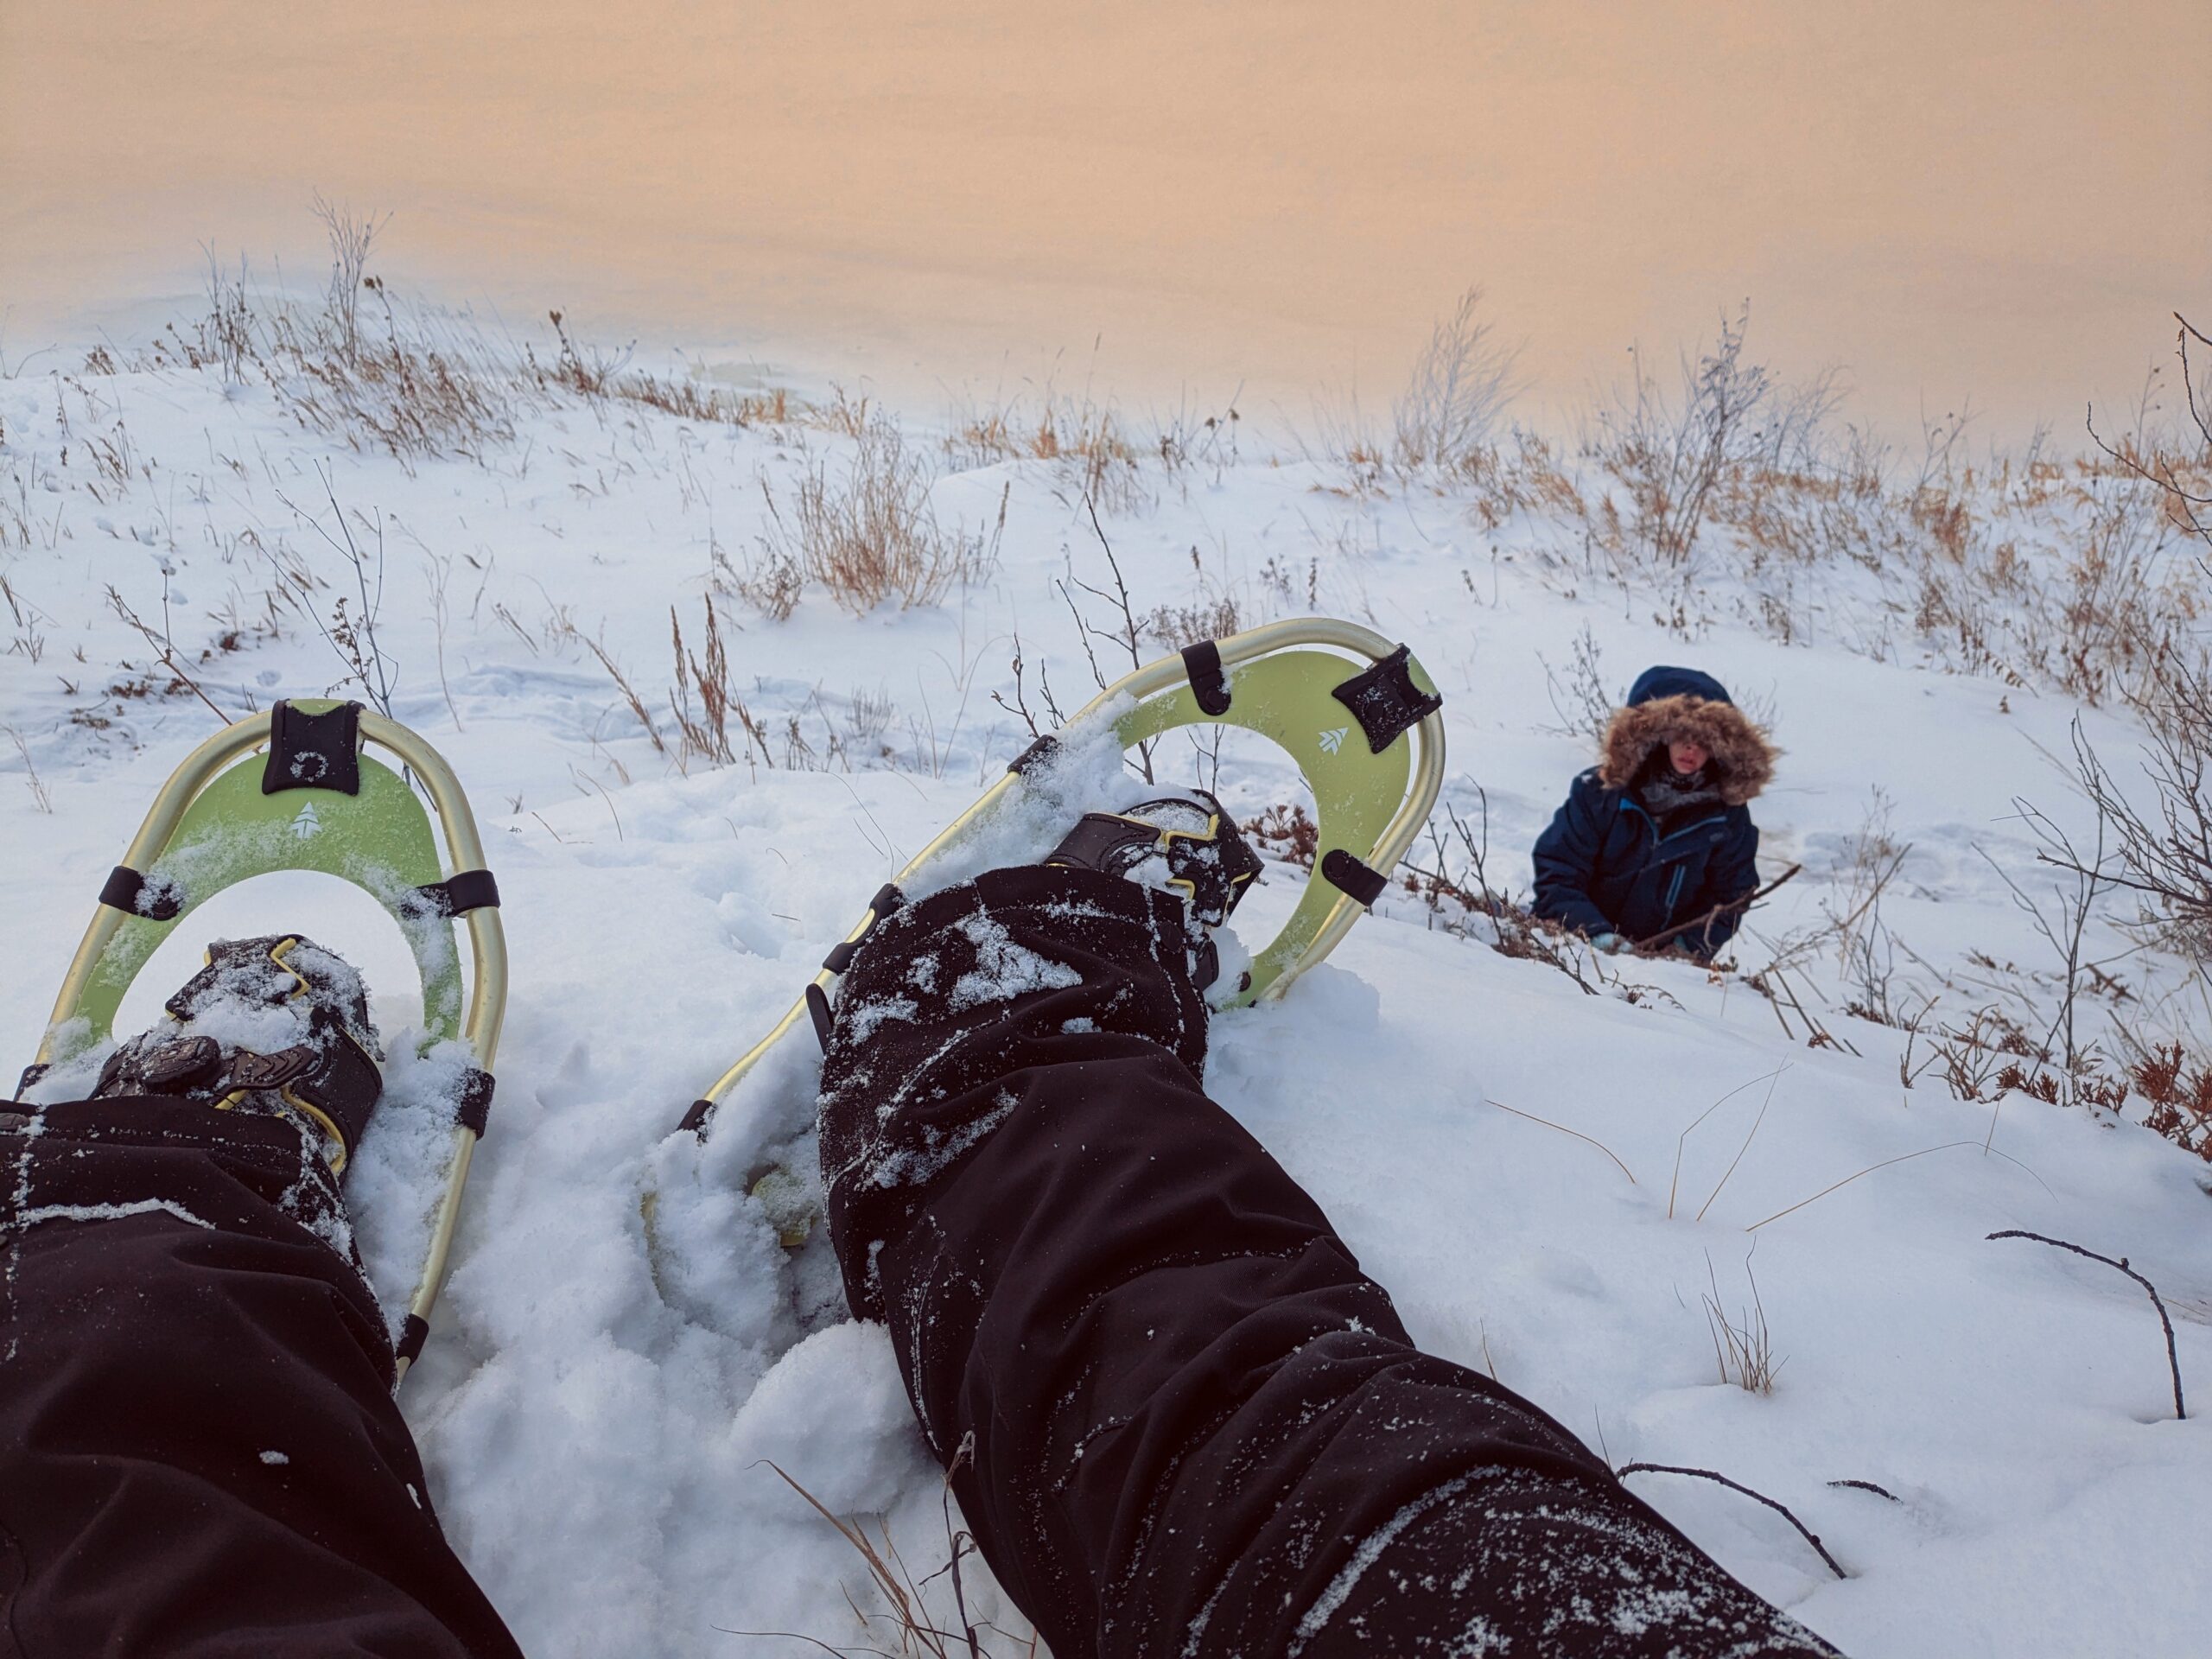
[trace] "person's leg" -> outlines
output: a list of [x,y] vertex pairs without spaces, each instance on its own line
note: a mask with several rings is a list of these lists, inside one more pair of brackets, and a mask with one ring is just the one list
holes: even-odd
[[290,1122],[158,1096],[136,1096],[0,1109],[0,1652],[67,1654],[518,1656],[514,1642],[441,1534],[417,1454],[394,1400],[395,1361],[383,1314],[353,1261],[337,1185],[319,1152]]
[[832,1233],[855,1313],[887,1323],[924,1435],[944,1463],[988,1561],[1058,1656],[1465,1654],[1762,1656],[1833,1651],[1742,1587],[1643,1503],[1556,1422],[1491,1380],[1416,1351],[1382,1288],[1366,1277],[1308,1195],[1199,1088],[1207,1027],[1179,900],[1087,869],[1002,869],[893,913],[859,950],[842,987],[825,1065],[819,1123]]

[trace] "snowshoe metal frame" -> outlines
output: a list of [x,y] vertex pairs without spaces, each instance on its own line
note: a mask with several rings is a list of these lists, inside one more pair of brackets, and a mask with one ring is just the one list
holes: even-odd
[[[428,1317],[441,1287],[474,1145],[484,1131],[507,993],[507,963],[496,892],[467,797],[443,757],[408,728],[350,703],[304,699],[238,721],[200,744],[167,781],[100,896],[100,904],[67,972],[29,1080],[109,1036],[125,991],[175,925],[217,893],[255,876],[286,870],[314,870],[344,879],[372,896],[397,921],[416,964],[423,991],[424,1046],[463,1036],[475,1060],[456,1118],[454,1153],[422,1276],[411,1298],[397,1361],[403,1377],[428,1334]],[[430,798],[451,867],[445,872],[429,818],[406,777],[361,752],[366,743],[389,752]],[[465,1000],[454,928],[466,921],[474,975]],[[266,749],[262,765],[245,759]]]
[[[1205,724],[1236,726],[1266,736],[1292,757],[1318,804],[1319,834],[1313,874],[1289,921],[1254,957],[1249,985],[1216,1006],[1235,1007],[1281,996],[1299,974],[1324,958],[1382,893],[1389,873],[1428,818],[1444,776],[1445,740],[1441,696],[1408,650],[1359,625],[1327,617],[1287,620],[1187,648],[1128,674],[1098,694],[1068,721],[1072,728],[1126,697],[1135,702],[1115,722],[1125,750],[1180,728]],[[909,861],[830,957],[798,1003],[692,1106],[683,1122],[703,1136],[715,1111],[744,1077],[803,1017],[825,1029],[834,981],[876,922],[901,902],[899,889],[988,814],[1057,740],[1047,736],[1032,746],[983,796]]]

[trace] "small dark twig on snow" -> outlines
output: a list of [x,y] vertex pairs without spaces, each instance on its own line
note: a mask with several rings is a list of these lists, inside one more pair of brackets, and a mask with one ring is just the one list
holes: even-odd
[[2171,1376],[2177,1420],[2187,1420],[2174,1330],[2159,1293],[2148,1279],[2133,1268],[2125,1256],[2116,1260],[2063,1240],[2021,1230],[2005,1230],[1987,1235],[1985,1242],[2007,1238],[2020,1238],[2045,1243],[2116,1268],[2142,1286],[2150,1297],[2162,1323]]
[[1802,1535],[1839,1579],[1847,1579],[1850,1576],[1839,1564],[1816,1535],[1808,1529],[1786,1505],[1714,1471],[1698,1468],[1637,1462],[1625,1465],[1615,1471],[1618,1478],[1637,1472],[1664,1472],[1709,1479],[1752,1498],[1778,1512]]
[[1901,1503],[1902,1500],[1886,1489],[1872,1482],[1852,1478],[1829,1480],[1827,1484],[1832,1488],[1859,1490],[1872,1493],[1895,1503]]

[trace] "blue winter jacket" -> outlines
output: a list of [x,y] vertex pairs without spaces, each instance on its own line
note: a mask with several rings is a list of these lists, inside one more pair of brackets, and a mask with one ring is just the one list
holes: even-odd
[[[1611,931],[1640,942],[1755,890],[1758,831],[1746,806],[1714,804],[1662,837],[1653,817],[1628,791],[1605,785],[1595,767],[1576,778],[1568,798],[1535,845],[1535,914],[1589,934]],[[1730,912],[1670,941],[1702,961],[1712,957],[1732,936],[1742,912]]]

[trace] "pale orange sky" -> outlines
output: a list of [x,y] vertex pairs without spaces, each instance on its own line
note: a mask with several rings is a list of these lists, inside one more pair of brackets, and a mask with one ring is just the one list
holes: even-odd
[[1865,410],[1902,429],[1970,396],[2000,432],[2047,414],[2075,430],[2084,397],[2125,397],[2171,344],[2172,308],[2212,310],[2212,114],[2203,0],[2136,0],[2093,8],[1986,3],[1311,3],[1306,0],[1046,6],[999,3],[503,4],[0,0],[0,305],[10,358],[97,321],[127,334],[153,315],[125,302],[191,292],[200,239],[311,280],[321,261],[309,192],[394,211],[379,268],[447,299],[490,298],[519,327],[558,303],[583,327],[874,380],[899,394],[1034,378],[1059,353],[1063,386],[1092,376],[1128,402],[1247,392],[1296,409],[1320,388],[1382,407],[1434,315],[1480,281],[1505,332],[1527,338],[1536,405],[1567,404],[1618,370],[1631,340],[1664,354],[1748,296],[1756,346],[1785,371],[1847,364]]

